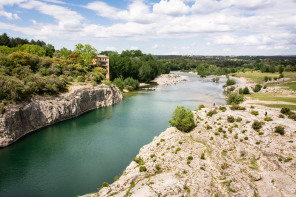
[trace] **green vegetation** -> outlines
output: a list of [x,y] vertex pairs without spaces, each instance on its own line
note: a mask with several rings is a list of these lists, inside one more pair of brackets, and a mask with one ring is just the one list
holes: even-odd
[[251,114],[256,116],[260,114],[258,113],[260,112],[253,110],[252,109]]
[[259,92],[261,90],[262,86],[260,84],[256,84],[253,90],[255,92]]
[[228,116],[227,119],[227,121],[231,123],[235,122],[235,118],[232,116]]
[[236,83],[235,79],[227,79],[225,86],[225,87],[228,86],[235,85]]
[[110,185],[106,182],[103,182],[102,185],[102,187],[108,187]]
[[260,105],[272,108],[290,108],[292,110],[296,110],[296,105],[281,104],[263,104],[259,103],[256,105]]
[[244,100],[243,95],[241,95],[234,93],[229,94],[227,95],[227,99],[226,100],[228,105],[232,105],[241,103]]
[[203,160],[205,160],[205,153],[204,152],[202,153],[200,158]]
[[284,135],[285,133],[284,127],[280,126],[276,126],[275,128],[275,132],[281,134],[279,135]]
[[145,164],[142,158],[140,157],[137,158],[137,157],[132,160],[134,161],[140,165],[144,165]]
[[185,109],[185,107],[181,106],[177,106],[177,107],[173,113],[172,119],[170,120],[169,121],[170,125],[177,128],[178,129],[183,132],[190,132],[195,126],[194,121],[194,117],[192,111],[188,108],[189,109]]
[[207,116],[211,117],[215,114],[217,114],[217,113],[216,109],[212,110],[207,113]]
[[245,107],[238,105],[233,105],[229,108],[232,110],[245,110]]
[[161,167],[158,163],[157,165],[156,163],[155,168],[157,171],[161,170]]
[[247,95],[253,99],[263,100],[264,101],[281,101],[285,102],[296,103],[296,97],[289,97],[275,96],[272,94],[254,94],[250,95]]
[[139,168],[139,172],[143,172],[147,171],[147,168],[144,166],[140,166]]
[[262,126],[264,123],[257,120],[255,120],[252,125],[252,128],[257,131],[259,131],[262,127]]

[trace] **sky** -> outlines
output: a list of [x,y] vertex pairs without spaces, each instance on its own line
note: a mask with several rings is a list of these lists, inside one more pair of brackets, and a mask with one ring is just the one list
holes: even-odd
[[0,34],[5,32],[11,37],[18,37],[30,39],[39,39],[54,45],[57,50],[63,47],[73,49],[77,43],[90,44],[99,51],[111,50],[120,52],[124,50],[135,50],[139,49],[145,53],[150,53],[156,55],[296,55],[296,0],[172,0],[104,0],[100,1],[90,0],[0,0]]

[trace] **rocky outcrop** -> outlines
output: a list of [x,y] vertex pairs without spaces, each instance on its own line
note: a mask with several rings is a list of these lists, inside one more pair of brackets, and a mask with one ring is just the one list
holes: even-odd
[[102,86],[84,87],[58,97],[52,97],[32,98],[30,101],[22,103],[18,105],[6,106],[4,114],[0,115],[0,147],[4,147],[9,145],[28,133],[29,133],[38,129],[64,120],[76,117],[90,110],[98,108],[110,106],[119,102],[122,100],[122,94],[115,86],[111,85],[112,86],[100,85]]
[[[215,108],[207,108],[194,112],[197,126],[191,133],[183,133],[172,127],[163,132],[150,143],[142,148],[136,158],[125,170],[120,178],[109,186],[101,189],[98,193],[88,194],[87,196],[172,196],[252,196],[296,196],[296,122],[285,116],[280,115],[279,109],[271,109],[260,106],[251,107],[247,105],[245,110],[232,110],[228,107],[216,109],[217,113],[211,117],[206,114]],[[251,127],[255,119],[264,122],[261,129],[256,131]],[[285,128],[285,134],[281,135],[275,132],[277,125]],[[264,120],[266,110],[270,121]],[[259,115],[251,115],[254,110],[259,111]],[[227,116],[233,116],[233,120]]]

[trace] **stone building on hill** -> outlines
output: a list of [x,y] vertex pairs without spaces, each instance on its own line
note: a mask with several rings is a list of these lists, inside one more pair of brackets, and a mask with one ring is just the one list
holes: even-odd
[[97,58],[93,60],[93,64],[95,65],[103,68],[106,69],[106,79],[109,79],[109,57],[104,55],[97,55]]

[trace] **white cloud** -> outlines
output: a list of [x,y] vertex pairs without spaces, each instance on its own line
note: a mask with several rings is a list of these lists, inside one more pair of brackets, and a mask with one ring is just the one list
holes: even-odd
[[31,21],[35,26],[37,23],[37,21],[35,20],[31,20]]
[[132,46],[131,45],[130,50],[139,50],[139,47],[135,46]]
[[157,13],[155,14],[165,15],[178,16],[187,14],[190,10],[190,7],[187,5],[181,0],[162,0],[158,3],[154,4],[153,8],[153,12]]
[[11,13],[4,11],[0,9],[0,16],[4,16],[5,17],[9,20],[20,20],[20,17],[16,14]]
[[223,50],[224,52],[228,52],[232,50],[229,48],[224,48]]
[[154,49],[158,49],[159,48],[158,44],[156,44],[151,48]]
[[111,46],[107,46],[106,49],[106,51],[116,51],[118,49],[115,47]]

